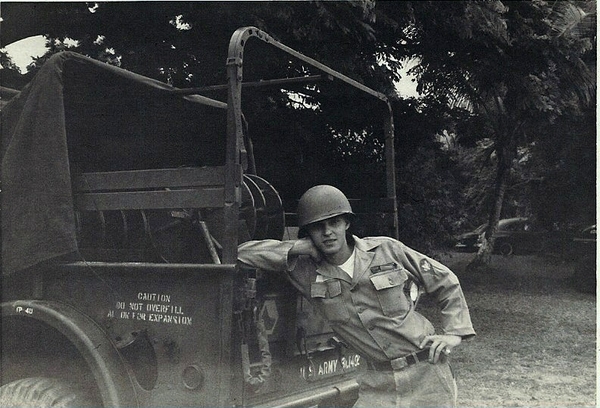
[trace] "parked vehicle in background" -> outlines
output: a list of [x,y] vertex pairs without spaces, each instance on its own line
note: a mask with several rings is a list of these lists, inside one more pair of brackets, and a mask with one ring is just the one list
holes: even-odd
[[520,254],[525,253],[540,252],[544,247],[545,242],[549,239],[549,231],[537,224],[532,222],[527,218],[512,218],[500,220],[498,229],[494,237],[495,238],[494,251],[499,254],[507,256],[516,253]]
[[487,224],[482,224],[474,230],[460,235],[458,236],[457,241],[454,247],[456,251],[465,252],[475,252],[480,248],[479,238],[484,232]]
[[[573,243],[577,246],[574,247],[582,249],[586,252],[590,250],[595,249],[596,243],[596,224],[594,224],[584,228],[573,238]],[[577,245],[582,245],[578,247]]]
[[[525,217],[517,217],[513,218],[503,219],[499,221],[498,228],[494,236],[495,241],[494,248],[494,253],[503,255],[522,254],[540,252],[549,244],[555,240],[555,234],[542,226]],[[472,231],[459,236],[458,241],[455,245],[455,249],[464,252],[476,252],[480,247],[487,224],[483,224],[476,229]]]

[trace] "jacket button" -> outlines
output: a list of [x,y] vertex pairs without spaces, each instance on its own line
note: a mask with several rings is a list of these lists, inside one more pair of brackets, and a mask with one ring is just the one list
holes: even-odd
[[392,283],[393,285],[394,281],[392,277],[388,277],[388,281],[391,285]]
[[360,313],[363,313],[365,311],[365,307],[363,306],[359,306],[357,310],[359,314]]
[[376,327],[372,325],[368,327],[369,332],[370,331],[373,331],[375,328]]

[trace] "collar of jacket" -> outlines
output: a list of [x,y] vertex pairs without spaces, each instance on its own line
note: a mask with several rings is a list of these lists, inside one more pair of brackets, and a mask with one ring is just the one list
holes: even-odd
[[380,245],[380,243],[369,241],[353,236],[354,243],[354,247],[356,251],[356,255],[354,267],[354,277],[351,279],[342,269],[323,260],[318,264],[317,273],[327,278],[332,278],[344,280],[355,285],[367,271],[371,265],[375,254],[372,250]]

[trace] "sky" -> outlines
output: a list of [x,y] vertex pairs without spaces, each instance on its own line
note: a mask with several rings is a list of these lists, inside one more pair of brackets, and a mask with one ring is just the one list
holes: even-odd
[[32,62],[32,57],[37,57],[44,54],[46,49],[45,44],[45,40],[43,36],[35,36],[20,40],[6,46],[5,48],[8,54],[16,65],[21,69],[21,72],[25,72],[27,65]]

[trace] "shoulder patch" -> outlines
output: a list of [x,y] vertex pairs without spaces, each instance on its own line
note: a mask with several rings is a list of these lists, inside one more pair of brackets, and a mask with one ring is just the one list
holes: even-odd
[[422,259],[419,264],[422,272],[428,273],[432,271],[433,268],[430,262],[426,259]]

